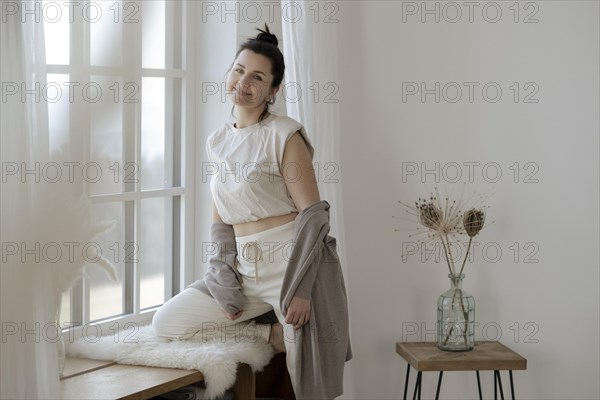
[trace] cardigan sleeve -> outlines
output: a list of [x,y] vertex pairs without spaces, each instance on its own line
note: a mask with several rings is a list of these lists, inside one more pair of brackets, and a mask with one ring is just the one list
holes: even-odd
[[337,257],[331,257],[331,250],[335,250],[335,239],[328,235],[330,228],[328,211],[329,205],[326,201],[322,200],[302,210],[296,218],[296,225],[294,237],[294,246],[288,264],[282,285],[281,309],[284,315],[288,314],[287,309],[293,297],[299,297],[305,299],[312,299],[312,292],[320,269],[327,268],[329,261],[337,261]]
[[336,238],[330,235],[326,235],[324,241],[316,244],[312,251],[316,252],[314,260],[311,266],[307,270],[298,285],[295,292],[295,296],[308,300],[312,299],[312,290],[317,276],[318,268],[326,268],[329,263],[339,263],[336,250],[337,242]]
[[209,267],[203,279],[195,282],[190,287],[196,288],[204,293],[213,297],[222,309],[231,314],[235,314],[242,309],[246,301],[246,297],[243,292],[241,276],[235,267],[237,252],[235,237],[232,226],[221,222],[214,222],[211,227],[211,241],[213,245],[217,246],[217,250],[212,256],[209,261]]

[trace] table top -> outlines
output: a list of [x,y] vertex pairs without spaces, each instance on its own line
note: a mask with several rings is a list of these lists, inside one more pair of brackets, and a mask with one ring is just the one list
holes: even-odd
[[527,360],[506,346],[496,341],[476,341],[473,350],[461,352],[441,351],[434,342],[396,342],[396,352],[400,355],[417,371],[461,371],[484,370],[527,370]]

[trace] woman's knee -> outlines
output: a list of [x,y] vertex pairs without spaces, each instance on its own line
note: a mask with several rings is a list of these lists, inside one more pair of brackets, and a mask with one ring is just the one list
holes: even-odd
[[191,325],[190,321],[186,321],[182,316],[184,309],[181,299],[176,296],[168,301],[155,311],[152,321],[152,326],[155,333],[158,337],[173,338],[177,338],[185,334]]
[[204,322],[211,322],[221,316],[213,299],[196,291],[196,289],[190,288],[174,297],[161,306],[154,314],[152,322],[152,326],[156,335],[161,337],[170,338],[186,338],[201,330]]
[[164,304],[162,308],[161,306],[155,313],[152,320],[152,327],[156,335],[160,337],[172,337],[172,329],[167,328],[169,327],[168,315],[165,315]]

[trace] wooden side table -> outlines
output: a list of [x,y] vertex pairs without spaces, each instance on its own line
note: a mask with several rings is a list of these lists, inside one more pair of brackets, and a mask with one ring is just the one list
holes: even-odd
[[502,399],[505,399],[499,370],[509,370],[511,391],[512,398],[515,399],[512,370],[527,370],[527,360],[504,345],[496,341],[476,341],[473,350],[466,352],[452,352],[439,350],[434,342],[396,342],[396,352],[408,362],[403,399],[406,400],[411,365],[418,372],[413,395],[414,400],[418,394],[418,399],[421,399],[421,391],[422,371],[439,371],[438,381],[435,398],[438,399],[442,380],[443,371],[476,371],[479,394],[479,398],[482,399],[482,395],[479,370],[494,370],[494,398],[497,399],[497,386],[499,386]]

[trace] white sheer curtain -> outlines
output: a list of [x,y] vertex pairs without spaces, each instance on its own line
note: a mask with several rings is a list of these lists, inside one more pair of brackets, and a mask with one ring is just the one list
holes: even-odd
[[[2,168],[0,198],[0,238],[2,254],[0,272],[0,319],[1,323],[0,358],[0,397],[8,399],[55,399],[59,397],[58,349],[61,338],[60,328],[57,324],[61,296],[81,275],[88,259],[95,259],[95,254],[84,254],[73,249],[85,244],[99,232],[106,229],[106,224],[91,225],[89,202],[82,192],[81,178],[63,176],[67,163],[82,163],[84,159],[82,146],[70,141],[70,127],[65,128],[63,144],[52,153],[50,149],[48,106],[51,96],[48,92],[44,30],[41,1],[2,2],[3,17],[0,26],[0,42],[2,97],[0,112],[0,164]],[[107,270],[109,266],[101,256],[96,263]]]
[[[57,334],[54,323],[57,297],[53,282],[53,270],[38,259],[39,234],[47,230],[38,219],[39,206],[44,200],[40,193],[41,187],[34,174],[21,175],[25,168],[35,168],[36,163],[42,167],[48,159],[48,128],[47,107],[41,98],[36,98],[46,83],[43,25],[35,22],[32,14],[22,22],[20,10],[25,7],[33,8],[33,0],[1,4],[6,12],[5,6],[16,7],[16,14],[5,13],[0,27],[1,77],[3,96],[0,115],[1,157],[2,172],[0,233],[2,246],[2,264],[0,270],[0,317],[2,329],[2,339],[0,343],[0,398],[12,399],[58,398],[59,388],[57,365]],[[23,97],[24,89],[33,91]]]
[[[283,48],[286,65],[285,79],[288,115],[303,124],[315,148],[314,163],[321,198],[330,202],[331,235],[338,239],[338,254],[347,281],[348,276],[346,260],[342,194],[342,171],[340,167],[339,143],[341,138],[338,87],[338,29],[336,23],[313,22],[314,4],[310,2],[287,0],[281,0],[281,9],[295,10],[294,15],[282,15]],[[344,398],[352,398],[354,393],[352,382],[353,369],[351,361],[346,364],[344,379]],[[349,296],[349,286],[345,285]]]

